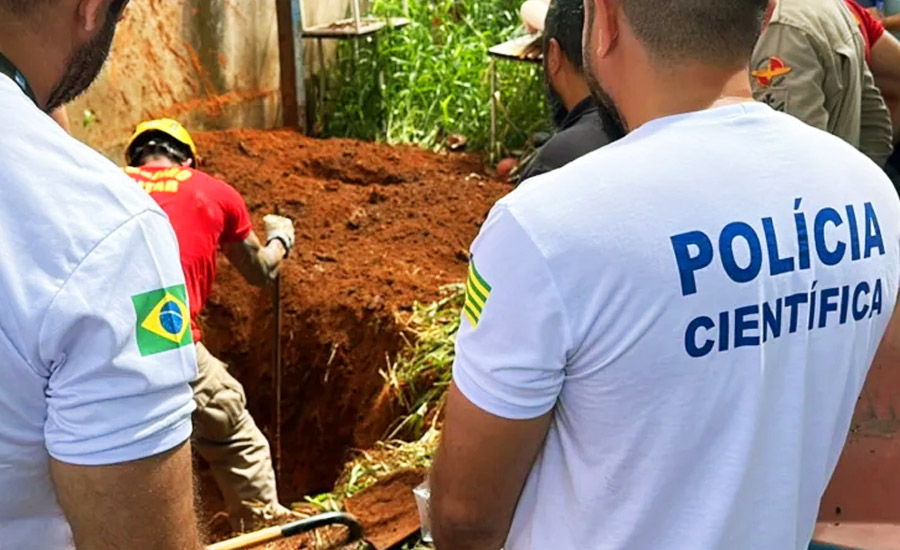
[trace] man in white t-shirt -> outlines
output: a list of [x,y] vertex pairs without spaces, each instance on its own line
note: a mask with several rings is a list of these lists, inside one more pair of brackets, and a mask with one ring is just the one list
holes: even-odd
[[0,466],[0,548],[46,550],[200,550],[194,515],[190,439],[193,405],[190,384],[197,372],[184,283],[175,236],[163,212],[113,164],[66,134],[46,113],[76,96],[96,77],[107,54],[125,0],[0,0],[0,215]]
[[597,99],[617,108],[630,132],[625,138],[519,188],[495,206],[474,245],[441,446],[431,475],[435,540],[439,550],[654,550],[805,549],[811,539],[820,500],[845,441],[853,408],[894,308],[900,282],[900,202],[882,170],[847,143],[751,100],[747,68],[767,0],[587,0],[585,63]]

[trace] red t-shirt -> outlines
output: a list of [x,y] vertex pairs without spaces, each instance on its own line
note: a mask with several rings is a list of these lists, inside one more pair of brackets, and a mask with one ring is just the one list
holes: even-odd
[[194,341],[200,341],[201,333],[196,320],[211,292],[216,273],[216,257],[220,245],[244,241],[252,231],[252,223],[248,209],[242,197],[233,187],[200,171],[182,167],[168,168],[135,168],[129,167],[124,170],[147,191],[169,217],[179,244],[181,262],[187,285]]
[[874,45],[883,35],[885,31],[884,25],[876,19],[864,8],[854,0],[845,0],[846,4],[855,18],[858,24],[865,43],[866,57],[867,63],[871,62],[871,50]]

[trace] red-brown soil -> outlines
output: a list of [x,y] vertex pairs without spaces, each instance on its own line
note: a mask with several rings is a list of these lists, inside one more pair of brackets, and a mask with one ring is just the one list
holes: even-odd
[[[282,282],[282,338],[284,373],[280,486],[282,501],[289,502],[307,494],[330,490],[351,448],[367,448],[380,438],[393,418],[389,399],[375,403],[385,384],[379,372],[401,347],[401,329],[394,313],[408,309],[414,302],[435,300],[441,285],[464,279],[468,247],[492,204],[510,188],[483,175],[482,160],[475,156],[434,154],[410,147],[396,147],[345,140],[313,140],[291,130],[269,131],[231,130],[195,135],[208,172],[233,184],[246,199],[259,235],[263,236],[262,217],[276,209],[296,220],[297,244],[287,263]],[[222,260],[217,284],[202,320],[206,345],[230,365],[247,390],[250,411],[271,439],[274,414],[273,383],[273,310],[271,290],[251,288]]]

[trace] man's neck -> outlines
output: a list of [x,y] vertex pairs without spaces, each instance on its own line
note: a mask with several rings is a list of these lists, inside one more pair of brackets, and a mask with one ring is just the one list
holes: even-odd
[[51,39],[55,34],[48,28],[44,34],[33,31],[31,23],[25,23],[8,16],[6,13],[0,12],[0,51],[24,76],[35,95],[37,103],[41,108],[45,107],[52,91],[64,70],[66,60],[64,55],[59,55],[59,43]]
[[633,89],[641,89],[646,92],[639,94],[626,94],[617,104],[630,131],[650,121],[668,116],[704,110],[721,105],[753,101],[747,68],[733,71],[729,76],[720,69],[712,69],[705,67],[689,67],[657,74],[651,79],[646,79],[642,86],[633,86]]
[[560,86],[560,96],[567,111],[572,112],[582,101],[590,96],[590,89],[582,77],[579,76],[568,79],[565,86]]

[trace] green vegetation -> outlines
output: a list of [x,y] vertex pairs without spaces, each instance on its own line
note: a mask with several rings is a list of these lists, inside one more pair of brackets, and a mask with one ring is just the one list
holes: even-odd
[[[339,45],[337,66],[330,70],[325,118],[320,130],[327,136],[345,136],[396,143],[413,143],[428,148],[439,148],[450,135],[459,134],[467,137],[469,150],[487,150],[490,137],[490,82],[488,48],[522,33],[518,13],[522,0],[418,0],[409,2],[410,25],[402,29],[392,29],[358,42],[344,41]],[[499,88],[502,92],[498,117],[498,140],[504,152],[524,148],[533,133],[548,126],[540,65],[498,61]],[[372,0],[372,12],[379,17],[403,17],[402,0]]]
[[[455,284],[442,288],[444,296],[438,301],[428,304],[416,304],[407,318],[399,320],[406,326],[407,344],[387,370],[382,373],[403,413],[389,434],[386,442],[378,443],[374,449],[359,452],[346,466],[332,492],[306,498],[306,502],[325,512],[342,510],[342,501],[352,496],[399,471],[430,467],[439,442],[438,417],[443,406],[446,390],[450,383],[456,333],[459,327],[461,310],[465,295],[465,285]],[[428,550],[430,546],[418,541],[404,546],[404,550]]]
[[465,297],[465,287],[462,283],[442,287],[443,298],[431,304],[415,304],[411,315],[405,321],[407,345],[387,371],[382,373],[403,413],[388,435],[388,439],[401,438],[414,441],[423,436],[428,429],[432,427],[441,410],[445,393],[451,381],[452,365],[455,355],[455,340],[460,322],[460,315]]

